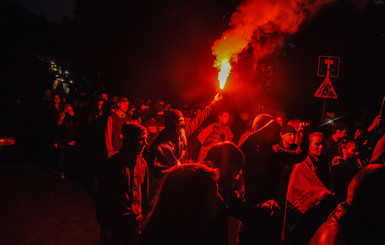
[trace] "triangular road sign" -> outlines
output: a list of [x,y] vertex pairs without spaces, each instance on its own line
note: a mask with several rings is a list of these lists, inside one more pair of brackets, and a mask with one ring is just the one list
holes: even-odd
[[326,77],[322,84],[321,85],[315,93],[314,95],[315,97],[328,98],[336,99],[337,97],[337,95],[335,91],[329,78],[330,77]]

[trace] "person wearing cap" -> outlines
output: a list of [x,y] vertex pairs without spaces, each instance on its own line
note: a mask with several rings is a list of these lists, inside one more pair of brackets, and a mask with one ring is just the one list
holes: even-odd
[[[293,126],[289,125],[284,125],[281,129],[279,146],[287,150],[294,150],[297,148],[297,144],[295,143],[296,139],[296,136],[297,132]],[[282,171],[281,186],[282,190],[281,195],[282,204],[286,204],[286,195],[287,187],[290,176],[293,166],[293,164],[284,164]]]
[[289,125],[286,125],[282,127],[280,135],[281,139],[280,143],[279,145],[284,148],[288,150],[294,150],[298,147],[297,146],[295,143],[296,134],[297,132],[294,127],[293,127]]
[[109,116],[107,120],[107,125],[105,133],[105,140],[107,151],[107,156],[110,157],[115,154],[118,153],[123,144],[122,127],[124,123],[131,123],[133,119],[129,116],[127,114],[129,107],[129,100],[125,97],[121,97],[117,103],[118,109]]

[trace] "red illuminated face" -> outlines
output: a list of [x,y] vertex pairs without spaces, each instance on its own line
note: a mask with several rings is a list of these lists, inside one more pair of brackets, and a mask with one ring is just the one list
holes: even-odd
[[349,143],[347,147],[347,149],[344,149],[342,150],[343,156],[345,160],[352,159],[358,157],[359,152],[357,146],[355,144],[351,143]]
[[345,128],[344,130],[340,131],[342,130],[338,130],[336,131],[339,136],[339,139],[345,139],[347,136],[347,131]]
[[103,92],[100,96],[100,99],[107,101],[108,101],[108,94],[104,93]]
[[53,99],[54,103],[55,104],[59,104],[61,99],[59,95],[55,95]]
[[309,153],[310,155],[320,157],[322,155],[324,147],[324,143],[322,137],[320,136],[314,136],[310,138],[309,151]]
[[288,145],[290,146],[290,145],[294,144],[295,138],[295,134],[293,133],[288,133],[281,135],[282,141]]
[[180,118],[176,120],[176,131],[178,134],[178,135],[182,134],[182,130],[184,126],[185,128],[185,122],[184,117],[178,117]]
[[222,124],[227,125],[229,123],[230,117],[229,113],[225,112],[219,117],[219,120]]
[[104,102],[103,100],[99,100],[98,103],[98,110],[101,111],[103,106]]
[[120,110],[126,113],[128,111],[129,107],[129,102],[119,102],[118,105]]

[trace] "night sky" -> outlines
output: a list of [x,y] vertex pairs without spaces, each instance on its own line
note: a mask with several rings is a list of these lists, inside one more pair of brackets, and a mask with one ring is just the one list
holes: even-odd
[[[34,17],[17,18],[12,15],[4,17],[20,25],[17,39],[13,34],[15,28],[8,27],[9,46],[3,47],[16,64],[15,51],[21,55],[34,53],[55,59],[74,73],[79,81],[98,91],[105,89],[113,94],[158,99],[162,98],[177,103],[196,103],[207,100],[219,91],[216,79],[217,71],[213,64],[215,58],[211,53],[211,46],[229,27],[232,15],[242,1],[236,0],[157,1],[153,0],[141,2],[89,0],[59,1],[19,1],[26,9],[37,15],[45,14],[53,24]],[[270,54],[256,62],[254,58],[256,47],[253,43],[241,54],[238,63],[234,63],[225,94],[234,110],[250,110],[261,105],[305,117],[315,117],[322,107],[322,100],[313,96],[324,79],[317,76],[318,58],[321,54],[341,57],[340,75],[332,82],[338,96],[338,100],[328,100],[327,110],[340,115],[347,113],[353,115],[358,108],[369,109],[373,115],[378,112],[385,90],[384,78],[385,72],[385,3],[379,0],[373,1],[343,1],[339,0],[325,5],[303,22],[297,32],[286,36]],[[259,42],[268,42],[275,34],[265,35]],[[63,16],[69,17],[66,22],[60,22]],[[15,79],[13,75],[8,75],[6,79]],[[30,82],[28,86],[36,86],[34,82]],[[3,71],[10,72],[9,68]],[[19,77],[18,82],[24,79]]]
[[14,0],[24,6],[27,9],[35,14],[40,15],[45,15],[49,21],[57,22],[61,22],[64,16],[69,18],[73,17],[73,13],[75,6],[75,0],[37,0],[33,1],[29,0]]

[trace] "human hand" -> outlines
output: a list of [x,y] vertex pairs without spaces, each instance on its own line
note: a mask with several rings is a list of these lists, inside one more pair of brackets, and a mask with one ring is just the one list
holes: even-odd
[[311,126],[310,128],[310,123],[308,122],[302,122],[299,124],[298,131],[299,132],[307,135],[308,133],[309,135],[310,130]]
[[213,105],[217,104],[217,103],[223,99],[223,98],[222,94],[218,93],[218,95],[217,93],[211,103]]
[[382,120],[381,117],[381,115],[378,115],[374,120],[372,124],[376,126],[374,127],[378,127],[380,124]]
[[280,210],[280,207],[276,201],[272,199],[268,201],[267,200],[264,204],[263,202],[260,207],[265,210],[269,212],[271,216],[277,215]]

